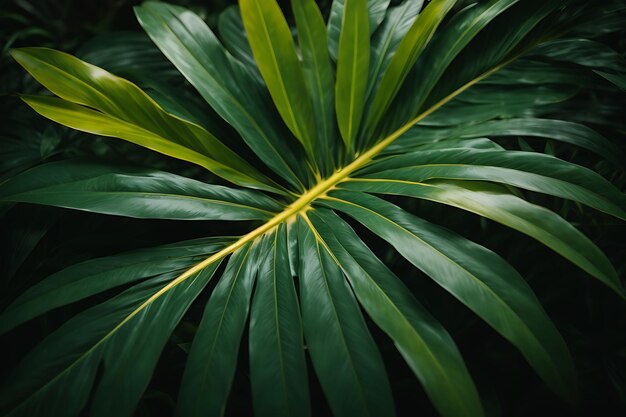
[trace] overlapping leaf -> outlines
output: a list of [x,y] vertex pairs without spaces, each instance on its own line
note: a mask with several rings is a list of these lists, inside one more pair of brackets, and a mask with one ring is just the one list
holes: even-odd
[[445,330],[419,303],[399,279],[376,257],[347,224],[333,213],[322,210],[311,213],[312,221],[323,243],[339,262],[359,301],[370,316],[393,340],[405,360],[419,379],[438,411],[445,416],[465,415],[472,416],[480,416],[484,415],[476,389],[454,342]]
[[[146,281],[130,288],[121,294],[78,315],[50,335],[18,365],[8,386],[4,387],[0,398],[0,409],[8,416],[51,416],[58,417],[79,415],[91,394],[90,414],[96,416],[120,415],[131,416],[149,381],[162,349],[174,328],[191,303],[210,279],[220,262],[217,262],[177,285],[171,285],[171,275]],[[98,384],[92,393],[96,376],[101,364],[105,370],[100,376]]]
[[252,301],[249,334],[250,368],[254,409],[257,416],[306,416],[310,414],[310,407],[302,327],[297,296],[289,265],[286,226],[281,224],[276,230],[266,236],[270,241],[270,250],[261,264],[257,279],[257,286]]
[[300,253],[300,294],[305,335],[307,344],[317,373],[335,416],[367,415],[372,416],[392,416],[394,412],[393,400],[382,360],[364,321],[351,289],[345,280],[338,262],[320,240],[314,227],[299,218],[298,233]]
[[281,205],[265,195],[250,190],[232,189],[227,187],[204,183],[169,173],[79,160],[46,164],[32,169],[0,185],[0,201],[33,203],[77,209],[94,212],[140,218],[174,219],[183,220],[267,220],[281,209]]
[[86,132],[122,138],[168,155],[195,163],[235,183],[269,190],[276,189],[269,180],[209,133],[201,127],[168,114],[140,89],[130,82],[64,53],[44,48],[25,48],[13,51],[13,57],[40,82],[64,100],[47,97],[24,97],[25,101],[39,113],[55,121]]
[[531,365],[553,388],[562,394],[571,397],[575,392],[575,373],[565,344],[525,282],[514,269],[494,253],[461,237],[409,214],[396,206],[372,196],[353,192],[338,191],[333,193],[324,204],[342,211],[353,217],[394,246],[399,253],[461,301],[520,349]]
[[213,33],[200,17],[187,9],[158,2],[148,2],[135,9],[140,22],[153,41],[219,115],[236,129],[251,149],[271,168],[299,190],[302,186],[301,178],[305,177],[292,143],[285,139],[288,135],[274,111],[266,91],[250,73],[227,53]]
[[206,305],[203,317],[193,342],[181,384],[177,412],[178,416],[220,416],[224,414],[228,395],[235,371],[240,340],[247,318],[252,290],[257,271],[259,258],[264,255],[260,245],[253,246],[249,243],[232,256],[224,273]]
[[4,333],[20,324],[49,311],[123,285],[132,284],[144,279],[160,276],[169,276],[177,271],[183,271],[232,242],[232,238],[221,238],[203,238],[154,248],[138,250],[117,255],[89,260],[69,267],[53,274],[30,288],[14,300],[0,316],[0,333]]

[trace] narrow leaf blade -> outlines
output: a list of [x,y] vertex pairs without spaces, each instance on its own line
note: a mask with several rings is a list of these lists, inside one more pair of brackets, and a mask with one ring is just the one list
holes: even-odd
[[177,403],[176,415],[181,417],[196,416],[223,416],[236,367],[240,340],[247,319],[251,294],[257,269],[258,245],[247,244],[232,255],[227,268],[213,292],[205,308],[203,316],[193,341],[183,376]]
[[290,272],[286,226],[282,223],[275,231],[267,235],[269,249],[260,267],[257,284],[252,303],[249,334],[250,374],[255,415],[262,417],[287,417],[296,415],[305,417],[310,415],[306,362],[305,362],[301,320],[293,279]]
[[303,319],[306,341],[315,368],[334,415],[343,416],[367,415],[372,416],[391,416],[395,415],[393,400],[385,369],[379,352],[367,328],[353,294],[336,261],[320,241],[313,226],[308,224],[301,218],[298,222],[298,228],[300,248],[300,289]]
[[240,0],[241,15],[251,48],[258,66],[278,110],[286,124],[292,132],[301,142],[310,156],[314,156],[314,148],[315,128],[311,115],[313,110],[300,63],[298,59],[290,29],[278,5],[275,0]]
[[337,76],[335,90],[335,105],[339,129],[346,148],[351,149],[352,143],[359,129],[363,113],[365,96],[367,85],[367,77],[360,75],[362,70],[369,67],[370,43],[369,39],[367,5],[365,0],[346,0],[341,29],[337,65]]

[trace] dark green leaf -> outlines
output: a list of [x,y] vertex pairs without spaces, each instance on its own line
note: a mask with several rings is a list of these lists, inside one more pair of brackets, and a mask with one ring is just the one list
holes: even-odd
[[411,27],[398,45],[376,89],[366,123],[366,132],[370,136],[388,109],[421,52],[428,43],[441,22],[454,5],[457,0],[432,0],[419,15]]
[[403,93],[398,95],[395,104],[390,110],[391,115],[385,123],[385,132],[394,130],[418,114],[430,93],[454,59],[493,19],[515,4],[519,0],[490,0],[485,2],[472,4],[457,14],[440,32],[423,53],[419,63],[414,67],[403,86]]
[[[465,149],[428,150],[408,153],[374,162],[359,172],[358,176],[374,180],[383,179],[417,182],[422,182],[434,179],[450,179],[488,181],[497,182],[576,201],[626,220],[626,198],[623,193],[602,177],[590,170],[547,155],[535,153],[511,151],[490,151]],[[358,178],[355,184],[345,184],[348,188],[359,189]],[[443,146],[448,140],[440,142]],[[372,182],[364,187],[369,188]]]
[[100,213],[140,218],[152,218],[186,220],[269,220],[281,207],[278,203],[262,194],[249,190],[241,190],[205,183],[165,172],[104,164],[95,162],[75,160],[58,162],[42,165],[25,172],[0,185],[0,201],[9,202],[25,202],[70,208]]
[[185,369],[177,402],[177,416],[223,416],[235,371],[241,336],[247,319],[251,294],[258,265],[259,245],[255,248],[248,244],[232,255],[225,272],[213,292],[205,308],[203,316],[193,341]]
[[299,223],[300,267],[300,294],[306,342],[315,368],[334,416],[391,416],[395,414],[393,401],[384,366],[380,355],[363,319],[353,294],[337,262],[316,235],[317,231],[300,218]]
[[242,22],[239,7],[234,5],[228,7],[219,15],[218,24],[219,33],[223,43],[230,53],[243,64],[260,80],[262,79],[248,41],[246,32]]
[[370,44],[369,39],[367,7],[366,0],[345,0],[346,4],[343,14],[338,52],[337,75],[335,90],[335,105],[339,129],[343,140],[348,150],[352,150],[352,143],[359,129],[363,113],[365,97],[368,82],[366,77],[358,75],[361,69],[369,67]]
[[148,34],[161,50],[212,107],[221,116],[239,132],[247,144],[267,165],[297,188],[304,189],[298,175],[301,171],[296,155],[285,140],[289,135],[272,109],[270,98],[245,67],[228,55],[218,40],[201,18],[187,9],[158,2],[148,2],[135,9],[139,21]]
[[[162,349],[174,328],[191,303],[210,279],[220,262],[216,263],[172,287],[167,281],[172,277],[152,279],[131,288],[114,298],[81,313],[50,335],[23,360],[10,379],[10,384],[1,391],[0,408],[8,416],[24,416],[61,417],[78,415],[85,406],[89,395],[94,396],[89,408],[91,416],[132,416],[141,395],[147,386]],[[99,368],[103,370],[97,385],[94,389],[95,377]]]
[[448,417],[463,415],[468,416],[484,416],[478,393],[453,340],[443,327],[426,311],[398,278],[376,257],[347,224],[330,211],[321,209],[310,212],[310,217],[323,242],[338,261],[350,283],[360,303],[375,323],[392,338],[396,346],[421,383],[434,405],[441,415]]
[[307,89],[312,100],[315,117],[316,137],[316,152],[319,156],[318,163],[323,175],[328,175],[335,169],[336,149],[335,137],[334,92],[334,73],[328,53],[326,29],[322,15],[314,0],[292,0],[292,7],[296,22],[299,44],[302,55],[302,62]]
[[410,149],[413,143],[418,143],[428,140],[432,141],[453,138],[470,138],[508,136],[536,137],[557,140],[590,150],[619,166],[624,164],[623,152],[617,146],[589,127],[580,124],[560,120],[527,118],[513,118],[515,119],[498,120],[470,125],[463,125],[444,129],[415,126],[388,148],[388,152]]
[[293,280],[290,272],[288,254],[288,245],[285,225],[281,225],[273,232],[264,237],[269,240],[269,249],[262,261],[259,272],[251,310],[249,338],[250,364],[250,374],[255,415],[259,417],[272,417],[309,416],[310,412],[306,366],[300,313]]
[[233,238],[204,238],[147,249],[138,250],[107,257],[94,259],[76,264],[51,275],[30,288],[16,299],[0,316],[0,335],[22,323],[56,308],[67,305],[104,291],[151,277],[169,275],[190,267],[232,242]]
[[570,399],[575,395],[575,373],[566,345],[540,305],[534,294],[523,279],[510,265],[496,254],[453,233],[413,216],[392,204],[366,194],[350,192],[335,192],[328,205],[347,213],[394,246],[399,253],[461,301],[518,348],[537,372],[553,390]]
[[[340,41],[340,35],[344,14],[346,0],[333,0],[327,27],[328,35],[328,41],[329,53],[333,60],[337,61]],[[373,34],[383,20],[390,0],[367,0],[367,6],[369,34]]]

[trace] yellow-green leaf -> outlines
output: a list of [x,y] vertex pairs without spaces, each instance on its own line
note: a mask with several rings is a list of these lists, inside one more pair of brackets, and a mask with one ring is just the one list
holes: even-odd
[[281,116],[291,131],[302,143],[309,154],[313,155],[313,146],[315,131],[312,115],[313,110],[304,79],[302,68],[299,62],[290,29],[278,5],[275,0],[240,0],[241,14],[251,48],[260,71],[267,85],[273,100]]
[[370,48],[369,29],[367,4],[365,0],[346,0],[340,36],[337,69],[337,77],[335,89],[336,95],[336,113],[340,132],[346,146],[349,150],[358,131],[362,117],[367,86],[367,70],[369,66]]

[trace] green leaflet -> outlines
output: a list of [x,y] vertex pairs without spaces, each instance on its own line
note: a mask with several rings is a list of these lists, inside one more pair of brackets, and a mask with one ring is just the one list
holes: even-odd
[[[496,101],[489,103],[473,103],[470,105],[457,99],[451,101],[421,121],[417,126],[442,127],[450,127],[469,124],[479,123],[498,118],[506,119],[525,115],[531,117],[541,115],[550,110],[546,102],[534,103],[535,102],[525,103],[506,101]],[[571,96],[569,94],[564,99]],[[467,110],[471,108],[471,112]]]
[[603,157],[617,166],[622,166],[624,162],[624,156],[620,148],[592,129],[581,124],[558,120],[532,118],[528,117],[491,121],[442,129],[419,126],[415,126],[397,140],[394,144],[387,148],[388,152],[411,149],[413,143],[419,143],[427,140],[436,141],[442,141],[452,138],[465,138],[512,136],[537,137],[556,140],[587,149]]
[[[486,4],[481,11],[481,5],[471,6],[466,9],[471,18],[483,19],[475,14],[477,8],[482,16],[495,12],[496,14],[490,16],[491,20],[487,25],[476,33],[474,39],[460,51],[454,59],[454,69],[451,67],[442,73],[429,96],[424,102],[426,108],[449,94],[461,85],[495,67],[506,67],[512,58],[522,55],[543,39],[536,36],[533,31],[549,14],[563,4],[560,0],[526,0],[522,2],[508,3],[510,7],[500,8],[507,5],[505,1],[490,5]],[[486,48],[482,45],[488,39],[497,39],[493,47]],[[425,67],[421,67],[421,71],[426,71],[426,76],[430,76],[430,71]],[[501,87],[501,91],[508,90]],[[462,11],[458,16],[462,16]]]
[[298,222],[298,235],[300,254],[300,295],[306,342],[317,374],[320,380],[334,416],[395,416],[393,399],[383,363],[377,348],[367,328],[353,294],[337,262],[315,235],[316,230],[299,217]]
[[[333,0],[327,26],[328,38],[328,43],[329,53],[333,60],[337,62],[341,30],[345,9],[346,0]],[[390,0],[366,0],[367,4],[368,19],[369,35],[373,34],[384,18]]]
[[392,132],[419,113],[430,93],[454,59],[471,41],[474,37],[503,12],[515,4],[519,0],[491,0],[477,4],[472,4],[454,16],[450,23],[443,28],[422,54],[418,63],[407,77],[402,89],[402,93],[398,95],[393,106],[389,109],[387,119],[384,124],[383,132]]
[[410,0],[405,0],[402,4],[388,9],[384,19],[381,24],[379,29],[374,33],[371,39],[371,54],[369,74],[368,78],[369,80],[367,92],[367,98],[370,99],[373,89],[377,86],[402,40],[411,27],[415,20],[423,5],[423,0],[414,1]]
[[368,82],[366,77],[360,75],[360,70],[369,67],[370,43],[369,37],[367,7],[366,0],[345,0],[345,9],[343,14],[338,53],[335,92],[335,106],[338,126],[343,140],[349,153],[352,149],[352,143],[359,129],[363,113],[365,96]]
[[219,15],[218,22],[218,26],[220,37],[224,45],[234,58],[238,59],[260,81],[262,80],[258,67],[253,55],[241,17],[239,6],[233,5],[228,7]]
[[[400,194],[434,201],[464,209],[508,226],[532,237],[561,255],[608,286],[621,296],[626,298],[622,285],[613,266],[600,249],[578,230],[555,213],[542,207],[529,203],[522,199],[504,192],[498,187],[477,182],[452,182],[447,182],[422,184],[407,182],[387,187],[394,194]],[[387,193],[388,190],[368,188],[370,191]]]
[[[171,277],[152,279],[130,288],[119,295],[76,316],[49,336],[29,354],[13,373],[10,384],[2,389],[0,399],[0,410],[7,416],[24,416],[61,417],[78,415],[87,403],[88,396],[93,395],[88,414],[94,416],[132,416],[141,395],[147,386],[162,349],[174,328],[194,299],[204,287],[217,268],[218,262],[161,294]],[[94,381],[101,364],[103,370],[96,388]]]
[[328,53],[326,29],[322,15],[314,0],[291,0],[292,7],[296,22],[299,44],[302,55],[302,63],[307,90],[312,100],[313,109],[315,116],[316,144],[315,148],[318,155],[317,162],[323,175],[329,175],[336,168],[335,117],[333,108],[334,102],[334,73]]
[[564,85],[572,85],[589,87],[593,85],[593,80],[585,69],[572,67],[571,65],[563,64],[542,62],[531,58],[521,58],[516,61],[512,62],[483,81],[482,84],[493,84],[501,86],[503,88],[508,85],[512,86],[516,84],[521,85],[546,85],[548,86],[557,84]]
[[62,52],[44,48],[23,48],[12,51],[12,56],[40,82],[63,100],[46,97],[24,97],[25,101],[41,114],[55,121],[83,131],[122,138],[173,157],[193,162],[235,183],[270,190],[276,190],[273,183],[200,126],[185,121],[167,113],[134,84]]
[[140,24],[161,50],[219,115],[237,130],[246,143],[265,164],[300,191],[304,189],[301,178],[306,177],[298,160],[299,155],[287,139],[289,135],[271,105],[271,99],[250,72],[228,54],[215,36],[201,18],[187,9],[158,2],[148,2],[135,9]]
[[278,5],[275,0],[240,0],[240,9],[243,22],[254,57],[271,95],[274,103],[282,118],[291,131],[302,144],[313,161],[315,161],[315,123],[311,116],[313,109],[295,47],[289,27]]
[[454,342],[446,331],[420,304],[404,285],[369,249],[346,223],[329,210],[318,209],[310,213],[310,218],[324,244],[337,260],[349,281],[359,302],[374,322],[392,338],[396,346],[421,383],[436,408],[443,417],[463,416],[480,416],[484,415],[477,391]]
[[[360,171],[356,176],[373,180],[365,180],[365,188],[372,186],[372,182],[380,180],[391,180],[421,182],[436,179],[491,181],[573,200],[626,220],[626,197],[613,185],[595,172],[548,155],[526,152],[481,150],[467,149],[467,145],[462,149],[427,150],[408,153],[374,162]],[[359,178],[354,178],[355,183],[345,183],[346,188],[359,189]],[[446,144],[447,140],[440,143]]]
[[285,225],[281,224],[275,230],[266,236],[269,248],[261,262],[251,308],[249,337],[250,369],[254,410],[257,417],[275,417],[308,416],[310,411],[307,376],[301,321],[297,297],[289,266],[288,245]]
[[518,104],[527,103],[526,106],[533,106],[560,103],[572,98],[580,91],[580,86],[572,85],[565,85],[561,86],[548,84],[528,86],[522,84],[513,85],[509,82],[504,84],[496,85],[489,83],[480,83],[472,88],[464,92],[458,96],[458,100],[463,102],[467,105],[485,104],[492,103],[505,103]]
[[259,244],[247,244],[232,255],[225,271],[206,305],[203,316],[193,341],[185,369],[178,398],[176,415],[181,417],[194,416],[223,416],[236,367],[240,340],[247,319],[250,299],[259,261]]
[[186,269],[232,242],[233,238],[212,237],[198,239],[147,249],[142,249],[102,258],[98,258],[76,264],[53,274],[31,287],[13,301],[0,316],[0,335],[20,324],[49,311],[120,286],[136,282],[142,279],[158,276],[170,276],[178,271]]
[[347,213],[394,246],[399,253],[461,301],[518,348],[537,372],[554,391],[567,398],[575,398],[575,373],[566,345],[542,308],[532,291],[518,273],[498,255],[451,232],[422,220],[383,200],[361,193],[341,191],[332,193],[329,201],[324,204]]
[[587,39],[574,38],[572,39],[560,39],[545,43],[539,46],[532,52],[531,56],[544,56],[559,61],[572,62],[582,66],[589,67],[593,69],[602,69],[620,72],[624,70],[626,62],[622,56],[612,49],[605,45],[599,42]]
[[[194,150],[170,141],[166,138],[137,126],[109,116],[100,112],[56,98],[49,97],[22,96],[23,100],[39,114],[56,122],[74,129],[94,134],[110,137],[117,137],[158,152],[194,163],[220,176],[227,178],[238,184],[256,184],[245,175],[216,160],[209,158]],[[257,188],[268,188],[262,185]]]
[[[391,104],[418,57],[431,38],[441,22],[455,4],[457,0],[432,0],[419,15],[409,30],[400,42],[387,67],[382,78],[378,84],[368,115],[365,131],[371,135]],[[370,139],[365,143],[371,143]]]
[[140,218],[189,220],[268,220],[277,212],[281,210],[281,205],[262,194],[249,190],[241,190],[205,183],[165,172],[139,169],[87,161],[70,160],[42,165],[25,172],[0,185],[0,201],[9,202],[23,202],[64,207],[100,213]]

